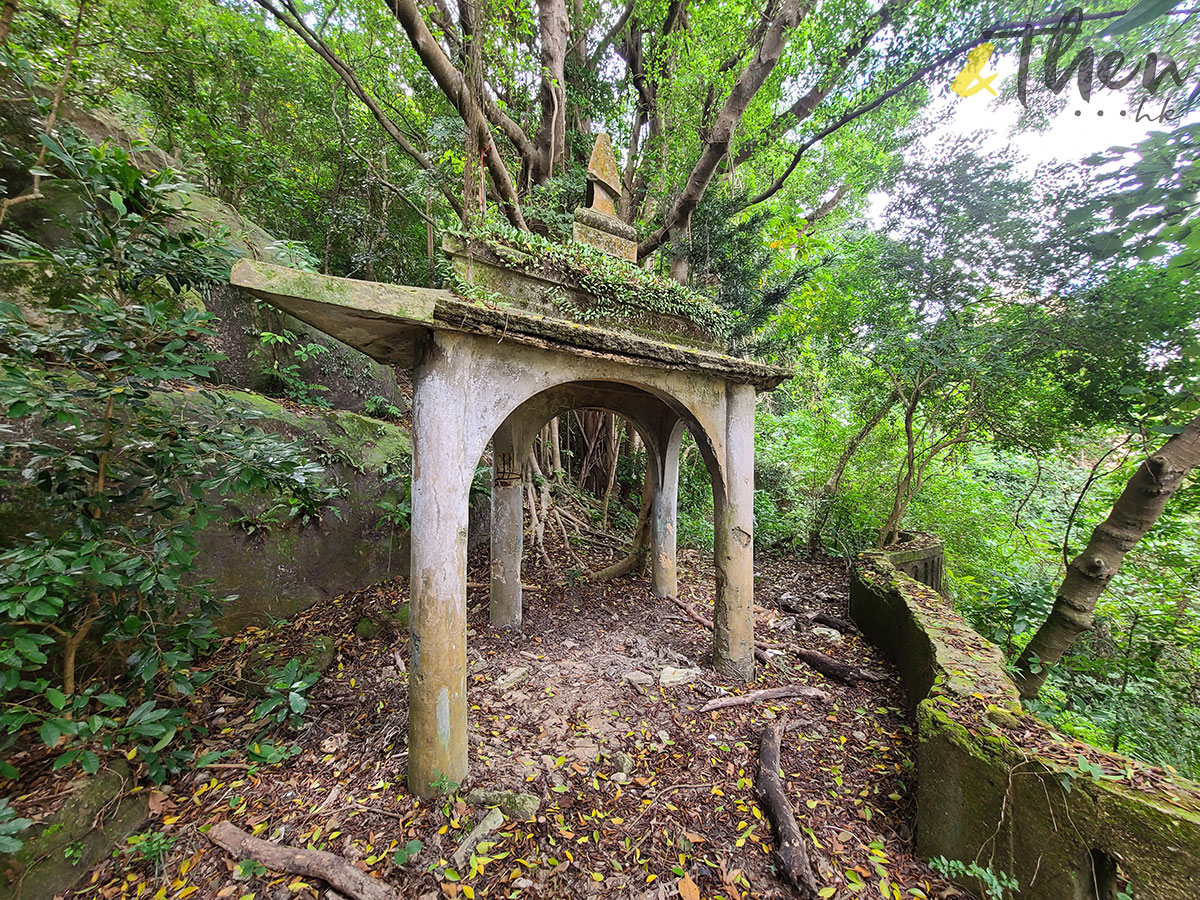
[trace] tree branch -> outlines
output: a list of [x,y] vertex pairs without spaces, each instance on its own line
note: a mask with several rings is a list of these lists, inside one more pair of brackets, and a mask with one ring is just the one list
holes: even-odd
[[903,10],[912,0],[897,0],[881,8],[872,25],[866,28],[850,43],[846,45],[835,62],[813,88],[803,95],[787,110],[777,116],[768,126],[762,139],[746,143],[735,155],[734,165],[739,166],[764,147],[771,144],[792,128],[808,119],[839,82],[852,62],[863,52],[874,38],[891,24],[895,15]]
[[978,44],[978,39],[971,39],[946,51],[929,64],[917,70],[899,83],[873,100],[864,103],[848,111],[799,145],[796,150],[790,163],[781,175],[766,189],[746,202],[743,210],[767,200],[780,190],[795,170],[804,154],[823,139],[853,121],[874,110],[930,73]]
[[629,0],[621,15],[613,25],[605,34],[587,60],[588,67],[594,70],[609,47],[621,33],[633,14],[637,0]]
[[[436,176],[437,170],[427,157],[407,138],[370,94],[363,87],[350,67],[311,29],[305,24],[302,17],[290,15],[270,0],[253,0],[260,6],[272,14],[280,22],[299,37],[332,68],[358,100],[365,105],[375,119],[394,142],[423,169]],[[455,195],[442,183],[440,178],[436,178],[435,183],[451,207],[461,215],[462,205]]]
[[523,230],[527,230],[516,193],[506,166],[491,138],[482,102],[467,87],[466,79],[450,60],[429,30],[414,0],[388,0],[388,6],[404,30],[422,63],[434,78],[439,87],[455,108],[469,129],[477,129],[482,125],[486,133],[485,162],[510,223]]
[[754,97],[778,64],[786,44],[785,33],[798,25],[812,8],[811,0],[785,0],[779,12],[765,32],[761,43],[753,58],[735,82],[705,141],[704,146],[681,194],[668,213],[662,225],[638,247],[638,257],[642,258],[658,249],[674,229],[685,227],[704,194],[721,160],[728,154],[734,130]]
[[357,900],[394,900],[395,893],[384,883],[369,876],[341,857],[329,852],[295,848],[252,837],[226,820],[212,825],[207,834],[209,840],[238,860],[252,859],[273,870],[315,878],[320,878],[340,893]]

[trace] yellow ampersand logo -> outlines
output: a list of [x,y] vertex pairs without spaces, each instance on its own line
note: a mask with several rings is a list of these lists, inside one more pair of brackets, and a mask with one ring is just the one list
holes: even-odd
[[971,50],[968,54],[965,66],[952,82],[951,89],[957,94],[963,97],[970,97],[984,89],[988,90],[993,96],[998,96],[996,91],[990,84],[998,76],[995,74],[985,77],[980,74],[994,52],[994,45],[989,42],[979,45]]

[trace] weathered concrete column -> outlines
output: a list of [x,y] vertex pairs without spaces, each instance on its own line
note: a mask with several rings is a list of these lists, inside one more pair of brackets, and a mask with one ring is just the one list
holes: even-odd
[[432,796],[445,791],[447,782],[462,783],[467,773],[466,636],[466,570],[469,479],[475,460],[466,460],[468,420],[475,388],[469,384],[470,347],[459,334],[435,332],[414,371],[412,491],[411,577],[408,773],[408,789],[417,796]]
[[498,429],[493,438],[493,477],[491,499],[491,524],[490,547],[491,570],[489,616],[494,627],[520,629],[522,622],[522,607],[521,567],[523,550],[523,495],[520,465],[513,426],[507,422]]
[[726,382],[726,407],[724,492],[716,492],[715,531],[716,596],[714,614],[714,668],[726,678],[743,681],[752,680],[754,667],[753,646],[753,501],[754,479],[754,421],[755,391],[753,386]]
[[680,446],[686,425],[680,422],[671,428],[657,454],[649,453],[648,464],[654,465],[654,457],[658,457],[658,470],[651,510],[651,551],[652,591],[657,597],[678,596],[676,553],[676,531]]

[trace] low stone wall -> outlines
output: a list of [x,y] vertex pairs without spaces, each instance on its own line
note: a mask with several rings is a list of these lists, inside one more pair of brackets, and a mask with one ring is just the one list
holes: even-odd
[[900,543],[887,551],[887,559],[896,570],[929,587],[940,593],[944,593],[944,545],[935,535],[920,533],[900,532]]
[[[317,523],[272,525],[253,531],[216,521],[198,535],[197,577],[212,579],[214,596],[237,595],[237,599],[226,606],[216,625],[225,634],[290,616],[322,600],[409,572],[409,534],[406,528],[389,523],[381,503],[403,501],[411,457],[411,441],[407,429],[341,410],[300,410],[243,390],[213,389],[206,394],[220,398],[230,414],[252,419],[254,427],[300,442],[346,490]],[[14,481],[0,488],[0,546],[5,546],[27,532],[47,530],[33,487]],[[180,406],[180,414],[205,422],[213,413],[199,393],[162,392],[157,401]],[[262,499],[238,497],[230,499],[224,519],[256,514]]]
[[[917,850],[925,858],[940,856],[1008,873],[1017,879],[1022,900],[1114,900],[1127,881],[1136,900],[1178,900],[1200,896],[1200,785],[1172,778],[1160,770],[1062,738],[1021,708],[1017,690],[1004,671],[1002,653],[958,618],[940,594],[906,574],[915,561],[941,555],[936,538],[914,535],[908,543],[892,550],[863,553],[856,563],[851,592],[851,615],[865,636],[887,653],[900,670],[917,722],[918,811]],[[983,895],[978,881],[964,878],[962,885]]]

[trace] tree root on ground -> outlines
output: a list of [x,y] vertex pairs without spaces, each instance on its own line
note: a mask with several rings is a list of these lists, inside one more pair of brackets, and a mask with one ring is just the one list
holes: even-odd
[[793,648],[792,652],[804,663],[824,675],[847,685],[852,685],[860,681],[881,682],[888,680],[889,676],[879,671],[848,665],[817,651],[800,648]]
[[744,694],[715,698],[704,705],[698,712],[704,713],[719,709],[741,706],[774,699],[801,698],[816,702],[830,703],[830,696],[820,689],[807,686],[792,685],[753,691]]
[[[823,675],[849,685],[853,685],[860,681],[879,682],[888,680],[889,675],[874,670],[848,665],[817,651],[788,646],[787,650],[795,655],[799,660]],[[697,612],[688,604],[676,597],[668,598],[694,621],[712,631],[713,623]],[[767,651],[784,646],[769,642],[755,641],[754,656],[765,665],[774,661]]]
[[296,848],[252,837],[229,822],[224,821],[213,825],[207,834],[208,839],[228,853],[236,860],[252,859],[272,870],[321,879],[338,892],[355,900],[395,900],[397,894],[388,885],[370,877],[342,857],[328,852]]
[[756,780],[756,790],[773,825],[775,834],[775,852],[782,874],[795,886],[803,900],[817,900],[818,889],[807,851],[805,839],[800,830],[786,795],[780,773],[781,739],[788,725],[785,718],[764,728],[760,745],[759,767]]

